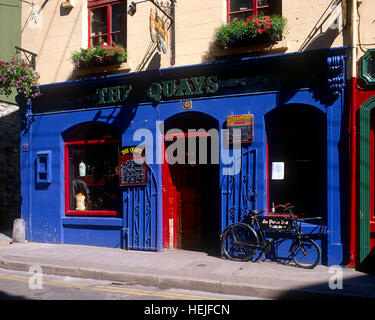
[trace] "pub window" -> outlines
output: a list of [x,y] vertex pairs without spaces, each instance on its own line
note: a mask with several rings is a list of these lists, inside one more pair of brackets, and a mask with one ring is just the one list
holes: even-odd
[[249,16],[268,15],[277,14],[281,14],[281,0],[227,0],[227,13],[228,11],[227,20],[231,21],[234,19],[245,19]]
[[126,0],[89,0],[88,3],[89,16],[88,14],[89,36],[89,48],[94,47],[104,43],[111,44],[114,42],[123,46],[126,47]]
[[69,138],[65,140],[65,179],[66,215],[73,215],[98,216],[120,216],[122,211],[122,194],[119,182],[118,152],[121,141],[111,128],[101,125],[92,125],[69,132]]

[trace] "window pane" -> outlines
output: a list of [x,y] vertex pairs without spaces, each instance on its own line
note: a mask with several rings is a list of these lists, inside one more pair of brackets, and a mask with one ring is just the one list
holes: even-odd
[[101,44],[102,43],[107,41],[106,36],[98,36],[100,37],[91,38],[90,45],[90,47],[95,47]]
[[114,42],[121,45],[125,46],[125,41],[126,19],[126,2],[122,2],[111,6],[112,13],[111,30],[111,42]]
[[258,11],[258,15],[270,16],[276,12],[272,9],[274,8],[268,7],[267,7],[263,9],[259,9]]
[[230,21],[234,20],[235,19],[241,20],[245,20],[250,16],[254,15],[254,12],[252,11],[248,12],[247,10],[246,12],[234,14],[232,15],[230,15]]
[[259,7],[263,6],[267,6],[271,4],[270,2],[272,1],[268,0],[258,0],[257,2],[257,6]]
[[119,31],[121,30],[121,20],[123,17],[122,13],[121,6],[120,4],[116,4],[112,6],[112,32]]
[[118,173],[118,144],[94,144],[92,145],[86,145],[70,146],[69,150],[70,152],[70,210],[108,210],[121,212],[121,191],[119,186]]
[[103,34],[107,34],[107,7],[99,7],[101,8],[97,8],[90,11],[91,15],[91,36],[97,36]]
[[236,11],[241,11],[246,10],[253,9],[253,0],[230,0],[230,10],[231,12]]
[[111,37],[111,41],[116,43],[117,44],[123,44],[122,37],[122,33],[118,32],[119,33],[112,34]]

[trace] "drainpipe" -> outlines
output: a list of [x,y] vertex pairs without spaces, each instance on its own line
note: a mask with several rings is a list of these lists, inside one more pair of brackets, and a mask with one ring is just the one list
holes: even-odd
[[352,0],[352,51],[352,73],[351,75],[352,79],[356,77],[357,67],[356,69],[357,63],[357,53],[358,33],[358,23],[357,4],[357,0]]
[[350,182],[350,197],[351,201],[350,206],[350,222],[349,237],[350,241],[349,254],[349,267],[355,267],[356,265],[358,248],[357,247],[357,210],[358,206],[357,203],[358,199],[357,198],[357,162],[358,158],[357,151],[357,123],[356,110],[357,106],[356,101],[357,71],[357,54],[358,32],[358,23],[357,0],[352,0],[351,25],[352,32],[351,43],[351,71],[349,76],[351,84],[350,100],[350,130],[349,134],[350,144],[350,148],[349,152],[350,158],[351,181]]

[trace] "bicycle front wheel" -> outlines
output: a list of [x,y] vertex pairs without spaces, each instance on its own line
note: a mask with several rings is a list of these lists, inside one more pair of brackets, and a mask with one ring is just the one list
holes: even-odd
[[311,239],[304,240],[296,240],[292,245],[291,251],[293,260],[297,266],[302,268],[311,269],[315,267],[319,262],[321,258],[321,249],[315,241]]
[[221,243],[221,251],[222,255],[231,260],[236,261],[249,261],[255,253],[256,249],[259,244],[258,237],[254,229],[249,226],[249,225],[241,223],[237,223],[228,227],[225,231],[222,238]]

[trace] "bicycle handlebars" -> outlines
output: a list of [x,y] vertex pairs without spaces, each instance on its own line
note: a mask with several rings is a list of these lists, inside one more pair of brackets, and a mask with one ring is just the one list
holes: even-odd
[[289,210],[287,209],[292,209],[293,207],[294,206],[290,203],[287,203],[283,205],[281,204],[279,204],[274,207],[274,209],[276,209],[280,207],[284,209],[284,211]]

